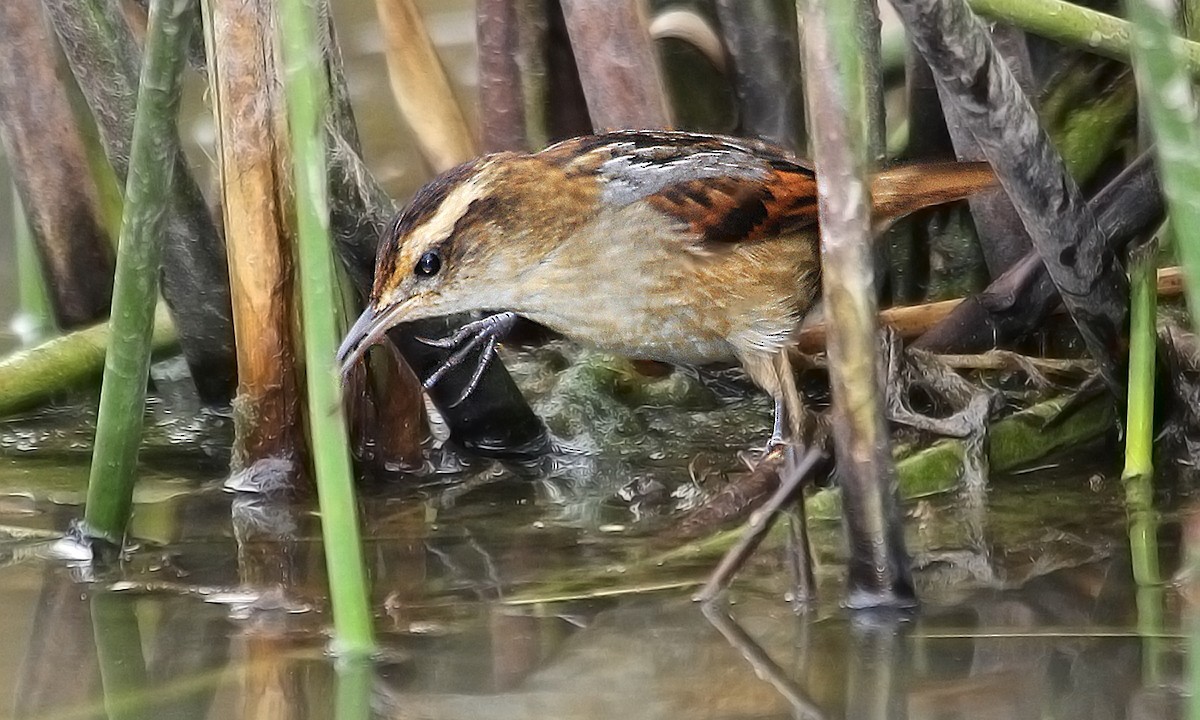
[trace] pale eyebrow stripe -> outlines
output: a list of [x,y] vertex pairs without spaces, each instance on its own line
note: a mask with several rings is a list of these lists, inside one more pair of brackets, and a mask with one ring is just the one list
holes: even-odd
[[493,184],[486,165],[468,179],[462,182],[449,193],[429,219],[413,229],[410,234],[413,248],[427,248],[442,242],[451,236],[457,222],[468,212],[473,202],[486,196]]

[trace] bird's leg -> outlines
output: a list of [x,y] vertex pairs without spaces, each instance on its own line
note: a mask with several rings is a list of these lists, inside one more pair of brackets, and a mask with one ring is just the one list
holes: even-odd
[[475,321],[468,323],[446,338],[434,339],[418,338],[421,342],[438,348],[449,349],[462,345],[441,364],[423,383],[424,389],[430,389],[451,370],[461,365],[475,348],[483,345],[477,365],[469,381],[459,397],[453,404],[458,405],[475,390],[495,353],[499,339],[509,331],[516,322],[517,314],[510,312],[503,312]]
[[775,403],[773,430],[766,447],[767,452],[780,445],[791,443],[808,444],[813,440],[815,420],[805,407],[797,387],[786,349],[780,349],[772,353],[752,352],[740,356],[743,366],[752,380],[771,395]]
[[786,407],[782,396],[777,396],[774,401],[774,417],[772,434],[767,442],[766,451],[768,453],[774,448],[785,444]]

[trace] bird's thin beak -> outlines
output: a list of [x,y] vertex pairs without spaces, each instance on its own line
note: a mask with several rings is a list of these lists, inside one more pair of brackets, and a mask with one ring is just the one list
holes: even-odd
[[398,305],[381,314],[371,306],[367,307],[349,330],[337,353],[337,360],[344,378],[369,349],[383,339],[387,331],[399,323],[404,306]]

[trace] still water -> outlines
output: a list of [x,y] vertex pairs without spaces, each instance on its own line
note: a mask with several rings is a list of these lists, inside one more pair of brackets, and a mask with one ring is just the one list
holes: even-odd
[[[365,674],[352,667],[337,673],[329,655],[329,619],[317,518],[310,504],[234,496],[221,488],[232,430],[225,414],[197,410],[165,381],[151,404],[133,530],[139,544],[119,567],[102,574],[51,556],[51,543],[81,512],[93,418],[87,398],[0,424],[0,714],[23,718],[722,718],[1165,718],[1182,716],[1186,641],[1181,631],[1180,510],[1188,500],[1164,477],[1161,518],[1147,518],[1135,530],[1157,536],[1162,582],[1135,586],[1115,441],[991,481],[982,505],[951,494],[907,503],[905,528],[917,565],[922,607],[912,615],[851,614],[840,607],[843,546],[837,522],[817,521],[813,529],[820,598],[803,614],[788,606],[777,543],[761,550],[718,612],[703,613],[689,595],[716,563],[711,552],[671,553],[682,542],[663,539],[674,517],[694,503],[698,490],[743,471],[736,451],[757,445],[769,430],[769,407],[740,377],[678,372],[635,395],[613,392],[596,379],[621,374],[618,362],[556,345],[505,357],[560,441],[560,450],[530,466],[468,460],[435,449],[422,477],[389,477],[365,490],[362,504],[375,619],[384,650]],[[369,162],[392,191],[402,198],[426,176],[390,101],[371,2],[335,3]],[[421,2],[461,98],[471,107],[473,43],[469,3]],[[211,127],[198,108],[182,127],[200,173],[211,170],[205,150]],[[14,311],[8,242],[0,244],[0,318]],[[662,489],[633,502],[621,498],[630,483]]]
[[[923,604],[914,615],[852,614],[840,608],[842,547],[838,523],[818,520],[813,529],[820,599],[803,614],[789,607],[778,547],[763,548],[718,613],[705,614],[689,595],[716,562],[709,553],[668,554],[681,542],[658,539],[686,492],[634,506],[620,500],[619,487],[640,475],[686,491],[699,463],[707,475],[738,472],[726,459],[765,429],[767,414],[759,402],[717,399],[718,408],[691,411],[648,406],[627,408],[646,435],[602,450],[564,449],[534,466],[458,465],[440,457],[440,473],[416,483],[398,478],[367,489],[362,501],[375,620],[384,650],[362,690],[365,705],[337,707],[337,681],[325,631],[329,624],[319,532],[311,506],[230,495],[220,487],[228,423],[220,416],[178,415],[156,400],[133,530],[140,543],[119,568],[101,573],[50,557],[51,538],[82,511],[88,432],[75,410],[9,422],[0,436],[0,558],[0,697],[12,698],[6,711],[27,718],[108,717],[659,718],[907,717],[914,718],[1154,718],[1179,716],[1185,643],[1180,631],[1181,592],[1170,580],[1178,566],[1179,517],[1166,511],[1157,532],[1165,584],[1139,588],[1133,583],[1121,484],[1102,448],[1025,473],[992,478],[985,509],[968,510],[955,494],[908,504],[906,524]],[[762,417],[724,442],[695,428],[730,424],[739,415]],[[584,423],[566,442],[581,445],[612,430]],[[550,415],[559,387],[533,398]],[[669,429],[673,418],[691,426],[683,433]]]

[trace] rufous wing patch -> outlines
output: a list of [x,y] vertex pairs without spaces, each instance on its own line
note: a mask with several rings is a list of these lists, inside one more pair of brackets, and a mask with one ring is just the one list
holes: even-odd
[[652,206],[661,212],[688,224],[696,239],[697,250],[710,251],[725,245],[747,242],[817,225],[817,200],[815,179],[810,171],[799,166],[773,167],[760,179],[745,177],[723,177],[689,180],[670,185],[647,197]]

